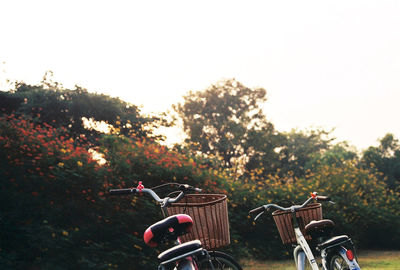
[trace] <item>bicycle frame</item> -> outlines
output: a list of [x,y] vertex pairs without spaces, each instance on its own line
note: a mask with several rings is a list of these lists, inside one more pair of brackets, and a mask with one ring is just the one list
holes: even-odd
[[297,241],[298,245],[294,250],[294,257],[297,270],[304,270],[306,261],[305,260],[304,256],[301,255],[300,260],[298,260],[299,256],[299,254],[303,253],[308,260],[313,270],[319,270],[319,269],[318,265],[310,248],[307,241],[306,240],[299,227],[296,217],[296,213],[294,209],[292,209],[292,216],[295,234]]

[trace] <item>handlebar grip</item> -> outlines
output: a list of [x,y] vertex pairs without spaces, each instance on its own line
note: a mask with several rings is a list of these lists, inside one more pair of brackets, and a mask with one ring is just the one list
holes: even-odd
[[132,194],[136,193],[136,189],[134,188],[127,188],[125,189],[115,189],[109,190],[110,195],[117,195]]
[[256,215],[260,213],[265,211],[265,207],[263,206],[259,206],[261,207],[258,207],[249,211],[249,214],[253,214]]
[[316,201],[330,201],[331,200],[330,197],[326,196],[322,196],[318,195],[316,199],[318,200]]

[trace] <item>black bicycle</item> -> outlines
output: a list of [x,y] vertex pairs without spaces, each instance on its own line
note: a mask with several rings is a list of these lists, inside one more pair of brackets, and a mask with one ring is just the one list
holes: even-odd
[[171,183],[162,185],[173,185],[178,187],[176,192],[170,193],[170,195],[178,193],[173,197],[160,198],[154,190],[161,187],[145,188],[140,181],[136,188],[114,189],[110,190],[110,195],[123,195],[141,193],[150,194],[153,199],[159,203],[164,219],[155,223],[146,229],[143,236],[145,243],[151,247],[155,247],[162,243],[169,242],[173,242],[175,246],[161,253],[158,257],[159,263],[158,270],[167,270],[171,269],[178,270],[233,270],[242,270],[239,264],[229,255],[219,251],[208,251],[202,247],[201,240],[193,240],[182,244],[179,237],[187,233],[192,229],[193,221],[189,215],[183,214],[178,214],[166,217],[166,209],[171,203],[175,203],[182,199],[187,193],[200,192],[202,190],[186,184]]

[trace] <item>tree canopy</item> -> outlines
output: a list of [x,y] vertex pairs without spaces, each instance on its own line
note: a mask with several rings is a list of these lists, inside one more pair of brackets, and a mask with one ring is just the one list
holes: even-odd
[[188,143],[197,150],[207,155],[219,156],[223,161],[223,167],[231,168],[242,159],[246,159],[257,151],[256,145],[259,141],[258,136],[274,136],[275,132],[273,124],[267,121],[266,117],[260,106],[266,101],[266,90],[262,88],[250,88],[233,79],[224,80],[212,85],[203,91],[191,92],[184,97],[184,102],[174,106],[175,110],[182,119],[184,130],[188,137],[185,143]]
[[87,90],[81,87],[77,86],[73,90],[65,89],[57,83],[51,83],[45,81],[38,85],[31,85],[21,82],[16,84],[15,89],[7,92],[2,92],[0,96],[0,105],[1,113],[12,113],[30,115],[38,120],[49,124],[54,127],[62,127],[67,128],[70,134],[75,137],[83,135],[93,142],[98,136],[107,129],[95,128],[101,123],[110,131],[128,136],[134,136],[140,138],[156,138],[153,132],[155,128],[165,123],[165,121],[159,117],[150,117],[142,115],[139,108],[135,105],[107,95],[87,92]]
[[393,134],[389,133],[380,139],[380,145],[377,147],[371,146],[363,152],[361,163],[364,168],[372,168],[383,174],[382,175],[382,178],[386,181],[389,188],[399,190],[400,178],[400,145],[399,140],[395,138]]
[[323,153],[331,147],[330,143],[333,139],[329,137],[329,132],[317,129],[317,130],[300,131],[294,130],[285,134],[285,140],[282,145],[283,145],[279,152],[279,158],[280,162],[279,166],[280,170],[279,176],[283,176],[290,174],[294,177],[299,178],[305,176],[306,167],[307,163],[311,161],[314,155]]

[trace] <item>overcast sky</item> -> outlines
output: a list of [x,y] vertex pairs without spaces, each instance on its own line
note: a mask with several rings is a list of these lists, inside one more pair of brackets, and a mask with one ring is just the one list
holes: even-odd
[[335,128],[334,135],[341,141],[346,140],[360,150],[377,143],[377,139],[389,132],[400,138],[400,6],[400,1],[369,0],[351,1],[232,1],[172,1],[71,1],[40,1],[0,0],[0,87],[5,87],[5,78],[38,84],[46,70],[53,70],[56,79],[68,87],[78,84],[94,92],[110,94],[142,107],[143,112],[165,112],[171,105],[180,101],[189,90],[201,90],[223,78],[234,78],[250,87],[262,87],[267,90],[268,100],[265,105],[265,113],[279,131],[286,131],[296,128],[303,130],[312,127]]

